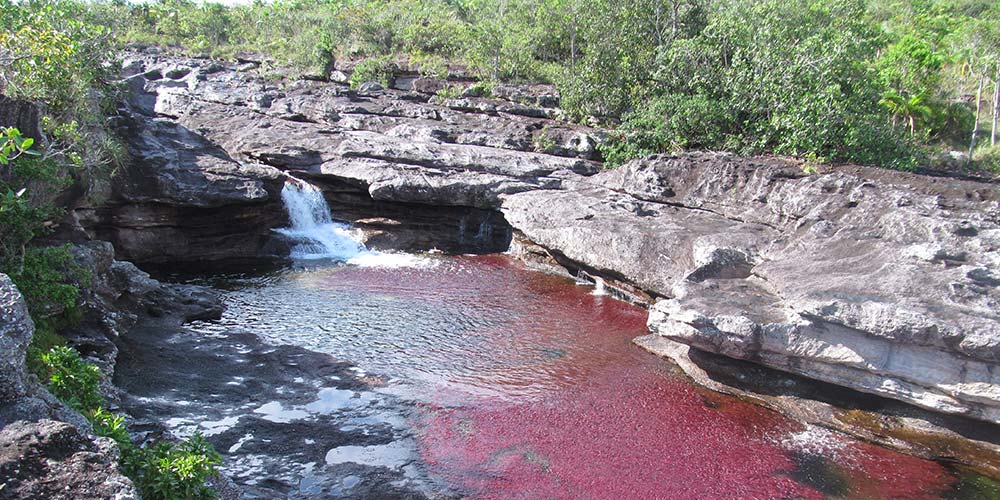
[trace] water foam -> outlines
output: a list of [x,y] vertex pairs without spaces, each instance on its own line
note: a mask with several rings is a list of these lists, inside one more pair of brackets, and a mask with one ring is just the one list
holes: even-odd
[[807,425],[803,431],[791,433],[780,440],[780,444],[788,450],[823,456],[834,459],[839,458],[849,443],[838,433],[817,426]]
[[363,232],[346,224],[334,222],[331,217],[329,207],[319,189],[304,181],[292,178],[284,186],[281,193],[282,199],[289,216],[290,227],[275,230],[289,238],[295,243],[290,255],[295,260],[332,260],[362,267],[398,268],[409,267],[431,267],[435,261],[407,254],[382,252],[367,249],[362,241]]

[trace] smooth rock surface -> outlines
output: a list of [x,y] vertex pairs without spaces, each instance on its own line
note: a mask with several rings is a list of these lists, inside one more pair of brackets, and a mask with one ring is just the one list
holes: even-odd
[[651,309],[649,327],[654,333],[702,349],[944,412],[1000,423],[1000,335],[998,321],[1000,250],[1000,189],[990,184],[852,167],[837,168],[818,175],[804,175],[796,163],[778,159],[747,159],[718,153],[656,157],[593,177],[589,182],[558,193],[532,192],[507,196],[503,209],[510,224],[530,240],[592,270],[639,286],[661,298]]

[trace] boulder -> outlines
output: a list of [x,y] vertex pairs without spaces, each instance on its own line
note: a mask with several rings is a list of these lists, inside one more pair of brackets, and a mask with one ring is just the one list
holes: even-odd
[[113,441],[103,438],[93,441],[68,424],[51,420],[41,420],[37,422],[17,421],[0,429],[0,477],[5,478],[0,491],[0,499],[22,500],[37,499],[95,499],[138,500],[139,496],[131,481],[122,474],[117,463],[119,457],[117,446]]
[[413,90],[421,93],[433,95],[448,87],[448,81],[434,78],[418,78],[413,83]]
[[23,298],[13,283],[7,275],[0,273],[0,353],[4,353],[0,358],[0,404],[9,403],[25,395],[27,390],[27,385],[25,367],[25,355],[33,333],[34,327]]
[[372,81],[362,83],[359,87],[359,91],[363,93],[368,93],[381,91],[385,90],[384,86],[377,82]]
[[89,425],[83,417],[62,404],[37,383],[36,379],[27,373],[25,363],[25,356],[34,331],[34,325],[28,313],[24,299],[8,276],[0,273],[0,428],[17,420],[36,420],[44,418],[53,418],[71,423],[77,427],[87,429]]

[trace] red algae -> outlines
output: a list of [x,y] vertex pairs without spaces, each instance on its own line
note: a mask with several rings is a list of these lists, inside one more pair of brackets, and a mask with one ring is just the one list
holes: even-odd
[[829,433],[829,449],[796,448],[787,438],[804,427],[761,407],[699,388],[673,372],[667,362],[632,346],[631,339],[645,333],[646,312],[564,279],[523,269],[502,256],[445,259],[441,269],[386,270],[342,268],[322,286],[351,288],[417,302],[437,304],[495,320],[480,322],[470,320],[460,343],[435,347],[437,359],[415,352],[416,359],[441,360],[440,365],[422,367],[435,383],[417,398],[424,401],[415,422],[422,457],[433,473],[470,498],[619,499],[812,499],[829,498],[902,499],[935,498],[955,480],[944,467]]

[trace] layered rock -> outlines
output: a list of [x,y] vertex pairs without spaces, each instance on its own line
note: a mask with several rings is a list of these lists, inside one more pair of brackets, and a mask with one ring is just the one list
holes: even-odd
[[235,161],[221,148],[173,121],[134,114],[118,123],[129,150],[132,162],[114,178],[111,200],[97,209],[77,209],[79,216],[95,237],[113,242],[123,258],[139,262],[155,262],[233,257],[254,257],[263,252],[271,235],[269,228],[282,224],[285,219],[279,195],[285,176],[277,169]]
[[1000,190],[995,185],[860,168],[832,168],[824,174],[806,175],[795,162],[708,154],[654,157],[591,178],[585,186],[556,193],[532,192],[507,196],[503,208],[509,222],[528,239],[596,272],[635,284],[660,299],[651,309],[649,327],[655,334],[705,350],[911,403],[929,409],[1000,423],[1000,346],[997,269],[1000,264]]
[[449,251],[501,251],[510,243],[510,229],[495,213],[501,195],[531,190],[556,188],[569,173],[590,175],[598,171],[596,146],[602,136],[598,131],[553,120],[551,88],[503,88],[498,92],[510,100],[470,97],[447,102],[424,94],[394,90],[355,92],[345,86],[314,81],[270,83],[249,70],[200,61],[137,54],[124,63],[133,93],[127,120],[120,125],[135,161],[118,180],[115,202],[87,218],[97,235],[113,241],[125,257],[139,261],[171,261],[267,255],[281,250],[269,245],[270,229],[285,223],[278,193],[286,172],[322,186],[336,218],[368,228],[372,244],[417,249],[440,248]]
[[[948,413],[1000,423],[998,292],[1000,277],[998,188],[992,184],[853,167],[830,168],[809,176],[796,161],[713,154],[657,156],[604,173],[594,161],[602,132],[559,122],[545,91],[502,89],[498,100],[471,94],[451,100],[397,90],[355,92],[342,85],[310,81],[270,83],[245,68],[139,55],[128,63],[137,94],[132,104],[139,125],[129,142],[135,156],[158,166],[119,186],[119,203],[96,226],[111,234],[142,226],[146,241],[135,235],[130,256],[155,261],[156,255],[138,253],[172,239],[190,246],[189,256],[215,258],[264,252],[269,229],[281,223],[276,195],[285,174],[306,178],[323,189],[336,217],[368,229],[375,243],[411,250],[439,246],[455,251],[499,251],[514,239],[516,250],[607,281],[640,300],[653,301],[649,328],[663,339]],[[198,154],[170,163],[159,152],[185,148]],[[184,170],[158,184],[145,181],[151,176]],[[252,245],[228,240],[246,232]],[[435,86],[425,82],[413,88],[427,92]]]

